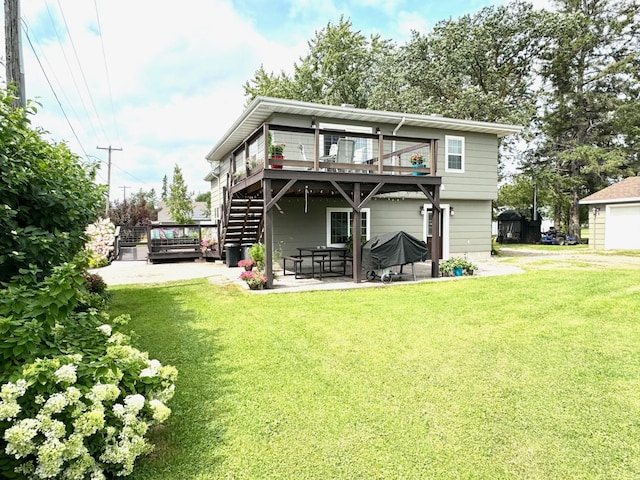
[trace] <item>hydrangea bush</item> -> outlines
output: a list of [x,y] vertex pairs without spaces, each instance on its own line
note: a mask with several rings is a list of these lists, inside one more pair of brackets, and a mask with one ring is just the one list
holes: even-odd
[[[103,354],[84,358],[80,353],[52,358],[39,358],[23,368],[19,378],[0,387],[0,428],[3,432],[1,443],[6,454],[13,459],[13,471],[27,478],[99,479],[130,474],[138,457],[151,451],[153,446],[144,438],[150,427],[163,423],[171,413],[166,404],[173,396],[177,372],[174,367],[161,365],[159,361],[149,359],[147,354],[131,346],[129,337],[114,330],[110,324],[103,324],[96,328],[106,340]],[[125,323],[128,317],[120,316],[113,323]]]
[[89,254],[89,268],[95,268],[102,267],[108,265],[114,252],[115,232],[115,225],[108,219],[101,219],[89,225],[85,231],[87,239],[85,247]]
[[167,420],[170,413],[167,403],[173,395],[177,373],[174,367],[163,365],[132,345],[130,337],[119,330],[130,320],[127,314],[112,319],[103,311],[86,305],[86,287],[79,269],[72,265],[63,265],[35,289],[36,275],[25,275],[19,285],[8,285],[0,299],[0,334],[4,340],[0,345],[0,478],[37,479],[53,478],[70,479],[99,479],[130,474],[138,456],[151,452],[152,446],[146,439],[147,430]]

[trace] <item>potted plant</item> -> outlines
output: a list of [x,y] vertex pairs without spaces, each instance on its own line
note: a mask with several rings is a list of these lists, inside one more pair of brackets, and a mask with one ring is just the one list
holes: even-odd
[[[273,143],[273,137],[271,133],[269,133],[268,142],[268,151],[270,159],[283,159],[284,157],[283,153],[286,145],[285,143]],[[270,164],[271,168],[280,169],[282,168],[282,165],[271,165]]]
[[249,250],[249,254],[255,265],[258,270],[263,270],[265,265],[265,252],[264,245],[260,243],[254,243]]
[[[424,168],[425,166],[424,161],[424,157],[421,153],[417,153],[410,156],[410,161],[413,166],[419,168]],[[425,175],[425,173],[416,171],[414,171],[413,174],[415,176],[420,176]]]
[[246,271],[251,271],[255,265],[255,261],[253,259],[249,258],[250,259],[245,259],[238,261],[238,265],[239,267],[243,267]]
[[439,267],[440,271],[443,276],[452,276],[472,275],[478,267],[474,264],[470,262],[465,258],[459,257],[453,257],[441,263]]
[[266,275],[259,271],[242,271],[239,278],[245,281],[251,290],[259,290],[263,289],[267,281]]

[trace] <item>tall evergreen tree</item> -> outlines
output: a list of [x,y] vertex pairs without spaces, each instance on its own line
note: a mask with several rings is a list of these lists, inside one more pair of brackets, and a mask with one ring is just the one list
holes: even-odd
[[193,194],[188,191],[187,186],[184,180],[181,170],[177,164],[176,164],[174,168],[172,184],[169,187],[169,194],[167,198],[167,204],[170,215],[178,224],[186,224],[192,221],[193,206],[192,202]]
[[[580,236],[580,218],[579,199],[599,189],[612,180],[622,176],[628,163],[627,146],[616,124],[620,111],[631,104],[640,79],[638,71],[638,53],[639,7],[635,1],[577,0],[563,0],[558,2],[559,8],[549,23],[549,44],[543,56],[542,71],[543,86],[541,114],[538,125],[542,141],[525,166],[539,180],[555,191],[560,202],[556,211],[556,221],[561,221],[571,235]],[[568,205],[568,211],[563,211],[562,201]]]
[[168,197],[168,180],[167,175],[164,175],[163,179],[161,197],[162,201],[166,202],[166,201]]

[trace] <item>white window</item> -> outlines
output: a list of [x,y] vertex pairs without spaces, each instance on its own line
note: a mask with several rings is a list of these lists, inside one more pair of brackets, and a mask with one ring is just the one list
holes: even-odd
[[455,172],[464,173],[465,167],[465,137],[449,136],[445,136],[445,171],[450,172]]
[[[348,208],[327,208],[327,246],[344,246],[352,235],[352,209]],[[366,208],[361,210],[361,233],[368,241],[370,238],[370,209]]]

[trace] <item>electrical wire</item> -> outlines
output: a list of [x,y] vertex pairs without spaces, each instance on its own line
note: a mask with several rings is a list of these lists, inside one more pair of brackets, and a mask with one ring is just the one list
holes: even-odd
[[[74,85],[77,96],[85,113],[89,128],[93,136],[97,137],[96,129],[88,109],[84,101],[84,98],[80,91],[76,78],[70,64],[65,50],[63,47],[63,42],[56,26],[56,22],[50,9],[47,1],[45,0],[45,5],[49,17],[64,59],[68,70]],[[71,105],[71,102],[67,102]]]
[[104,63],[106,77],[113,119],[114,125],[116,130],[116,134],[117,138],[120,138],[118,123],[116,118],[111,85],[108,64],[105,49],[100,19],[97,2],[97,0],[94,0],[94,4],[101,46]]
[[65,25],[66,31],[76,59],[86,89],[92,106],[98,122],[102,131],[106,138],[108,143],[111,144],[111,142],[102,122],[100,116],[98,112],[85,75],[76,49],[75,44],[72,38],[71,34],[60,0],[57,0],[58,5],[63,21]]
[[68,124],[78,144],[84,153],[85,157],[89,157],[83,146],[65,111],[55,90],[52,85],[39,57],[35,49],[28,32],[28,26],[25,22],[23,25],[23,31],[38,63],[47,82]]

